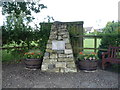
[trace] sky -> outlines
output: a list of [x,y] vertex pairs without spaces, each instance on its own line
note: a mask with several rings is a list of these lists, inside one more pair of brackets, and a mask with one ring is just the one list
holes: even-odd
[[[48,15],[54,18],[56,22],[57,21],[66,22],[79,21],[83,21],[84,23],[84,27],[92,27],[96,29],[105,27],[105,26],[108,21],[114,21],[112,20],[117,21],[118,19],[118,3],[120,0],[42,0],[39,2],[47,6],[47,9],[43,9],[39,14],[35,14],[33,15],[37,18],[33,21],[37,23],[40,22],[47,21],[44,18],[48,16]],[[1,14],[0,12],[0,16],[1,18]],[[2,24],[1,20],[0,23],[1,24]]]
[[61,21],[65,22],[70,21],[84,21],[84,27],[91,27],[91,26],[95,28],[103,28],[106,24],[109,21],[113,21],[113,20],[117,21],[118,19],[118,3],[120,0],[41,0],[41,4],[42,2],[45,6],[46,4],[48,8],[41,11],[40,16],[48,15],[53,17],[55,20],[56,21]]

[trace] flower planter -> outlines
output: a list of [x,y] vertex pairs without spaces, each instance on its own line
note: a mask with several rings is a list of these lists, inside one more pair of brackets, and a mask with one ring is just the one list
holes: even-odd
[[92,70],[96,70],[98,66],[98,60],[79,60],[80,69],[82,70],[86,70],[91,71]]
[[33,69],[40,69],[42,64],[42,59],[25,59],[25,62],[26,68]]

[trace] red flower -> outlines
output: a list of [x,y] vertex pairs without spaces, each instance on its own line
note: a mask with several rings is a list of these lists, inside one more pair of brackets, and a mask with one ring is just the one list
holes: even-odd
[[42,53],[37,53],[40,55]]
[[34,53],[31,53],[31,55],[34,55]]
[[79,54],[83,54],[81,51]]
[[26,56],[28,53],[25,53]]
[[93,52],[92,52],[92,54],[97,54]]

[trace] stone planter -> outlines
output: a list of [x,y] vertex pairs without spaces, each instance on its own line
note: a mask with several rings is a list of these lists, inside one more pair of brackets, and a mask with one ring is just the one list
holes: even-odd
[[79,60],[80,69],[82,70],[93,71],[91,70],[96,70],[98,66],[98,60]]
[[31,69],[40,69],[42,64],[42,59],[25,59],[24,64],[25,62],[26,68]]

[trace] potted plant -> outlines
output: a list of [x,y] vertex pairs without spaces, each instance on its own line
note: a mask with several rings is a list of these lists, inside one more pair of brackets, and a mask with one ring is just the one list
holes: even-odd
[[28,52],[24,54],[25,60],[25,62],[26,68],[33,69],[37,69],[41,68],[42,61],[42,57],[43,55],[41,51],[31,51],[29,52]]
[[92,70],[96,70],[98,65],[97,66],[98,60],[98,58],[96,53],[92,52],[80,52],[78,56],[78,59],[81,71],[82,70],[86,70],[91,71]]

